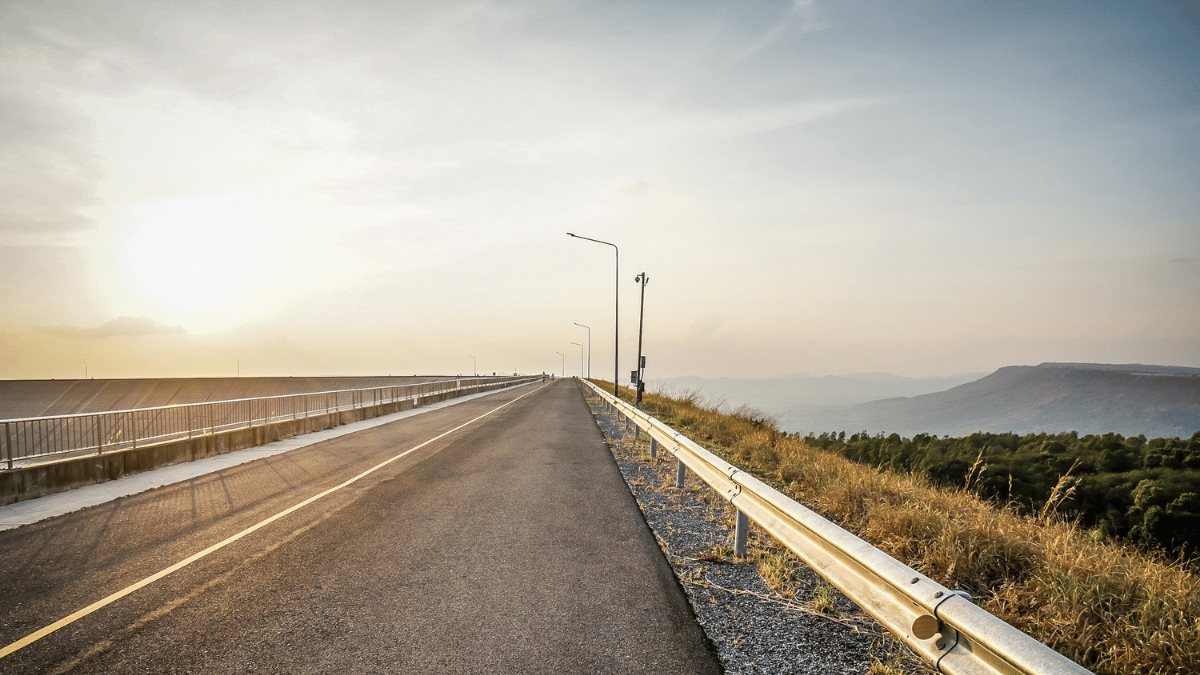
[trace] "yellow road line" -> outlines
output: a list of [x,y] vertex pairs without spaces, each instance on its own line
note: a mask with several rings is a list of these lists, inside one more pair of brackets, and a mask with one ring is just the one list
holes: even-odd
[[0,654],[1,659],[94,612],[170,574],[199,560],[294,512],[328,495],[344,488],[409,454],[476,422],[539,390],[544,384],[471,420],[428,440],[385,461],[336,486],[326,490],[239,532],[195,554],[100,600],[1,649]]

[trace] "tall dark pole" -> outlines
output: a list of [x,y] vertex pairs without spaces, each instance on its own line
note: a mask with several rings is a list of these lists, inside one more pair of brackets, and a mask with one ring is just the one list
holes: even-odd
[[614,396],[619,398],[619,249],[615,244],[578,235],[567,232],[569,236],[607,245],[612,246],[615,252],[616,275],[615,300],[615,316],[614,325],[615,329],[614,348]]
[[590,327],[574,322],[574,326],[575,325],[586,328],[588,332],[587,357],[587,373],[586,377],[590,380],[590,359],[591,355],[590,334]]
[[642,395],[644,388],[644,368],[642,364],[642,342],[644,319],[644,299],[645,287],[648,281],[648,277],[643,271],[634,279],[641,284],[641,301],[639,317],[638,356],[637,364],[638,376],[638,381],[636,385],[636,395],[635,404],[640,406]]
[[555,353],[560,355],[561,357],[562,355],[562,377],[565,377],[565,356],[566,355],[561,352],[556,351]]

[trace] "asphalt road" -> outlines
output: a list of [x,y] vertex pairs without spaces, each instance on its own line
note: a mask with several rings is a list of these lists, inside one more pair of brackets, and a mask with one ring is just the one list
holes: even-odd
[[[637,509],[575,384],[564,380],[509,390],[0,534],[0,655],[0,671],[7,673],[330,673],[718,673],[720,666]],[[46,635],[15,650],[18,641],[41,632]]]

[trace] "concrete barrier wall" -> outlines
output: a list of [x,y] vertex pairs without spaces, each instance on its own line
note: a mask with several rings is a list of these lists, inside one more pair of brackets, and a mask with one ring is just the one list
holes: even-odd
[[[412,398],[401,401],[277,422],[267,425],[243,428],[202,436],[94,455],[65,459],[0,471],[0,506],[53,493],[103,482],[173,464],[190,461],[269,443],[274,441],[414,408]],[[489,391],[509,386],[508,381],[461,392],[451,392],[421,396],[421,404],[428,404],[464,395]]]

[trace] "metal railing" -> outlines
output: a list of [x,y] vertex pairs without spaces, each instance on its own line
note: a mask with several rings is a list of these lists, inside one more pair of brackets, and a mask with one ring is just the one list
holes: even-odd
[[418,404],[421,397],[454,392],[464,392],[498,384],[512,385],[540,379],[536,377],[461,378],[394,386],[328,391],[67,415],[0,420],[0,455],[11,469],[16,461],[74,454],[97,454],[255,426],[407,400]]
[[973,604],[968,597],[943,586],[803,506],[744,471],[728,463],[661,422],[585,381],[591,390],[635,425],[635,433],[649,433],[652,455],[662,448],[678,459],[677,486],[682,487],[688,468],[738,509],[735,539],[738,555],[744,555],[748,520],[753,520],[914,651],[944,673],[968,675],[1086,675],[1091,672]]

